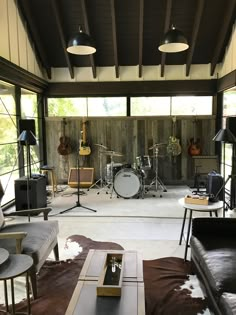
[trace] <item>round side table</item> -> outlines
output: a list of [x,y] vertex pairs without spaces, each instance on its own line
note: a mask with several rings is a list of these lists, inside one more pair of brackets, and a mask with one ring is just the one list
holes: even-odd
[[[29,271],[33,264],[33,260],[30,256],[22,254],[7,254],[8,252],[4,249],[0,248],[0,257],[8,257],[2,261],[0,265],[0,281],[4,281],[4,287],[5,305],[7,314],[11,314],[13,315],[17,314],[15,310],[15,303],[14,282],[14,278],[15,278],[21,275],[26,274],[26,285],[27,307],[27,314],[30,315],[31,313],[30,297],[29,280]],[[10,280],[11,288],[11,293],[12,303],[11,312],[9,307],[8,300],[7,280]]]
[[181,245],[184,231],[185,223],[187,215],[187,211],[189,211],[189,221],[188,225],[186,242],[185,249],[184,259],[186,262],[187,257],[187,253],[189,245],[190,230],[192,221],[192,215],[193,211],[202,212],[209,212],[210,216],[212,216],[212,212],[214,212],[216,217],[218,216],[218,210],[222,209],[223,207],[223,201],[219,201],[214,203],[209,203],[208,205],[204,205],[192,204],[185,203],[185,198],[181,198],[178,202],[185,209],[184,214],[181,231],[179,243],[179,245]]

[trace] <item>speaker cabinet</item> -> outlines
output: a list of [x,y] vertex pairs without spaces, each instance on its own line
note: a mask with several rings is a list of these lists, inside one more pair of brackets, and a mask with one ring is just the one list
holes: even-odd
[[[19,122],[19,130],[21,135],[22,131],[27,130],[31,131],[35,137],[36,133],[35,135],[35,120],[33,119],[20,119]],[[29,144],[30,145],[36,145],[36,140],[34,139],[32,139]],[[22,140],[21,144],[23,145],[25,144]]]
[[232,132],[235,137],[236,137],[236,117],[227,117],[226,120],[226,127]]
[[78,186],[78,176],[79,178],[79,187],[89,187],[93,184],[94,180],[94,168],[79,168],[79,172],[78,173],[78,168],[71,168],[69,173],[68,184],[71,188],[77,188]]
[[[36,178],[30,178],[29,181],[29,209],[39,208],[44,207],[46,207],[47,203],[46,182],[46,178],[43,176]],[[26,177],[23,177],[16,180],[15,181],[15,199],[16,211],[28,209],[27,196],[27,181]]]

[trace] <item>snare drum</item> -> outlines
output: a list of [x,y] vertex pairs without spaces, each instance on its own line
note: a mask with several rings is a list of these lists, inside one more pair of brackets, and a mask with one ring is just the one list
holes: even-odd
[[136,157],[136,161],[138,168],[145,170],[150,170],[151,168],[151,164],[150,157],[147,155],[143,156],[140,156]]
[[113,163],[113,174],[112,172],[112,168],[111,163],[110,163],[106,165],[106,174],[105,178],[107,182],[112,182],[114,177],[118,172],[119,171],[122,169],[122,164],[120,163]]
[[119,196],[125,198],[130,198],[134,197],[140,192],[141,186],[141,174],[137,171],[131,168],[124,168],[119,171],[116,175],[114,179],[114,190],[117,194]]

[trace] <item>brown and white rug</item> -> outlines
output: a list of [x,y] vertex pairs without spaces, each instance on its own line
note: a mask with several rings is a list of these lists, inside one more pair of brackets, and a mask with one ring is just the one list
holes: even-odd
[[[143,261],[144,280],[145,288],[145,297],[146,315],[193,315],[202,314],[206,315],[210,314],[206,301],[200,289],[196,276],[191,275],[191,269],[190,262],[184,262],[182,259],[174,257],[167,257],[155,260]],[[67,239],[63,256],[67,255],[68,259],[59,262],[47,261],[41,269],[38,280],[39,298],[31,302],[33,315],[64,315],[76,284],[78,276],[90,249],[123,249],[119,244],[108,242],[98,242],[80,235],[73,235]],[[17,311],[23,311],[26,309],[26,303],[23,301],[17,304]],[[80,314],[83,315],[91,315],[89,314]]]

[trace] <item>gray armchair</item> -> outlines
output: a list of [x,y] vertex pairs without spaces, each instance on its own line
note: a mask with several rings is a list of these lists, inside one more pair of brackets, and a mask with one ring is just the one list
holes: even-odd
[[[29,255],[33,258],[34,263],[30,271],[30,276],[32,292],[34,298],[37,298],[37,274],[53,249],[56,260],[59,260],[58,242],[57,237],[59,230],[57,221],[48,221],[48,213],[53,209],[49,208],[45,208],[25,210],[12,212],[8,215],[4,215],[0,206],[0,247],[5,249],[12,253],[21,253]],[[34,216],[39,214],[43,213],[44,216],[42,221],[37,220],[36,222],[11,223],[5,224],[5,216],[14,216],[25,215],[29,217],[32,215]],[[0,181],[0,203],[4,193]]]

